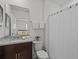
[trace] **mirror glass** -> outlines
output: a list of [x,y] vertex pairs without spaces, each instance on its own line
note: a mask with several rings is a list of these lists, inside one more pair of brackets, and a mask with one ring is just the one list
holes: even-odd
[[27,8],[19,7],[21,6],[12,5],[8,4],[10,5],[6,5],[6,9],[5,18],[5,24],[6,32],[10,31],[9,32],[9,35],[14,36],[29,36],[30,34],[30,29],[31,25],[30,27],[31,21],[30,20],[29,9]]

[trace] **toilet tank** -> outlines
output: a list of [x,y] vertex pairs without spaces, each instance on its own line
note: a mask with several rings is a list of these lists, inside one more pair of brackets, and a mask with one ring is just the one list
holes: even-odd
[[33,42],[35,46],[35,50],[37,51],[42,50],[43,46],[43,42],[41,41],[33,41]]

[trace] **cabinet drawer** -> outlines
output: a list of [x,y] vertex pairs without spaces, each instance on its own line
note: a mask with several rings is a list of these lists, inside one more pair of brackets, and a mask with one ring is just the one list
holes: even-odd
[[12,52],[12,50],[16,52],[16,53],[26,50],[28,50],[32,49],[32,43],[30,42],[26,43],[16,44],[5,46],[5,50],[8,50],[5,52]]
[[15,49],[17,53],[23,51],[27,50],[32,49],[32,43],[30,42],[26,43],[17,44],[15,45]]

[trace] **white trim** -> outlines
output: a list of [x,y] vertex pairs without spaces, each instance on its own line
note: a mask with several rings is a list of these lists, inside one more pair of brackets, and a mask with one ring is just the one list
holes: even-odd
[[58,11],[54,13],[49,14],[48,16],[53,16],[58,14],[64,11],[65,10],[70,9],[74,7],[78,6],[78,2],[74,3]]

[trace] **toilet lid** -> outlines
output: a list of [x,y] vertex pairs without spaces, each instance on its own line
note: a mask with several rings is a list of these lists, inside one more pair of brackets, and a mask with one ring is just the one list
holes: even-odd
[[46,52],[43,50],[39,51],[37,51],[37,56],[40,58],[48,58],[48,56],[47,52]]

